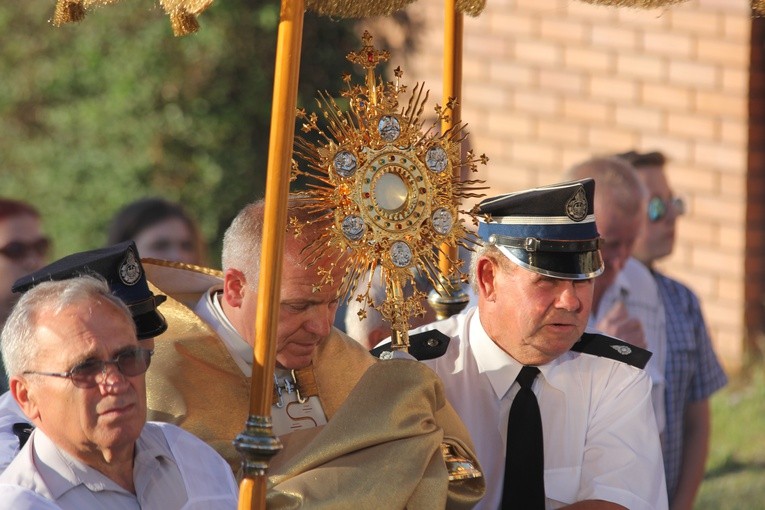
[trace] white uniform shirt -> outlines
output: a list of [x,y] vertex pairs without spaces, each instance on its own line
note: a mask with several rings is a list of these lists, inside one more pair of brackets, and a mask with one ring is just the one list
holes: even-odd
[[13,501],[13,510],[60,510],[60,506],[30,490],[19,486],[9,485],[0,485],[0,507],[3,507],[3,502],[8,501]]
[[[107,508],[111,510],[128,510],[153,509],[172,510],[233,509],[237,508],[238,488],[228,465],[212,448],[190,434],[171,424],[148,422],[137,439],[133,472],[136,494],[132,494],[98,471],[88,466],[57,447],[42,431],[37,428],[17,457],[0,477],[0,487],[7,485],[19,486],[51,501],[64,510],[79,510],[93,508]],[[7,495],[0,503],[0,510],[12,510],[29,503],[29,492],[18,491]],[[11,491],[5,487],[0,493],[6,493]]]
[[24,414],[13,397],[10,391],[0,394],[0,475],[4,471],[18,453],[19,449],[19,439],[13,432],[13,425],[16,423],[29,423],[28,419]]
[[[542,366],[532,388],[539,402],[543,424],[546,508],[555,509],[581,500],[600,499],[620,504],[631,510],[662,510],[668,507],[660,445],[650,395],[651,383],[645,371],[611,359],[569,351],[554,361]],[[477,456],[486,477],[487,494],[475,508],[493,510],[499,507],[502,499],[508,415],[512,401],[520,386],[514,381],[522,366],[497,346],[488,336],[481,325],[477,309],[473,308],[464,313],[416,330],[437,329],[452,339],[444,356],[426,362],[443,380],[447,397],[467,427],[475,444]]]
[[656,282],[648,269],[634,258],[629,258],[623,269],[602,297],[597,314],[590,317],[589,325],[592,329],[619,300],[624,300],[629,314],[639,320],[643,327],[648,350],[653,354],[646,367],[648,373],[652,381],[652,399],[659,432],[663,433],[666,420],[665,400],[664,395],[666,384],[664,375],[667,349],[665,312]]
[[[301,429],[313,428],[327,423],[326,417],[319,398],[315,396],[310,397],[304,402],[299,402],[297,394],[294,390],[290,391],[290,384],[285,381],[293,381],[290,370],[276,367],[274,372],[276,377],[275,383],[281,387],[282,403],[272,406],[271,413],[274,435],[279,436]],[[253,348],[243,340],[224,313],[220,303],[221,286],[214,286],[202,295],[194,309],[195,313],[215,331],[245,376],[251,377],[253,358]]]

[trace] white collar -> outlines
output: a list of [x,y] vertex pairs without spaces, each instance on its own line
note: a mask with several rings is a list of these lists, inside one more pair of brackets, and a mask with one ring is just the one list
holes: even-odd
[[234,360],[247,378],[252,376],[253,349],[240,335],[233,326],[223,311],[220,301],[222,292],[222,285],[216,285],[203,294],[194,308],[194,312],[212,328],[224,344]]
[[[469,329],[470,347],[480,372],[486,375],[495,393],[497,399],[501,400],[510,390],[523,365],[499,347],[488,335],[481,324],[478,307],[469,321]],[[560,388],[560,384],[556,384],[556,376],[558,365],[573,357],[572,351],[568,351],[549,363],[539,366],[541,377],[552,386]]]

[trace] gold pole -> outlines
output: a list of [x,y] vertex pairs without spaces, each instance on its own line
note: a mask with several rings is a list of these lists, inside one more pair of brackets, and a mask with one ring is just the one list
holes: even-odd
[[[442,120],[441,128],[443,133],[457,124],[461,121],[463,40],[463,14],[457,10],[455,0],[445,0],[444,21],[443,100],[445,105],[453,97],[456,101],[451,114]],[[436,313],[438,319],[444,319],[462,310],[468,303],[469,297],[462,289],[461,284],[458,278],[448,279],[442,276],[441,283],[449,295],[444,297],[434,290],[429,294],[429,303]],[[441,247],[441,253],[439,257],[439,268],[442,275],[452,274],[452,265],[451,260],[458,260],[458,248],[444,243]],[[459,166],[455,166],[453,170],[455,179],[461,178]]]
[[409,320],[409,315],[399,308],[404,302],[404,296],[401,282],[394,278],[392,278],[388,281],[387,288],[389,295],[393,296],[396,309],[393,314],[391,321],[392,330],[391,333],[391,349],[408,351],[410,345],[408,340]]
[[257,310],[255,321],[256,336],[251,387],[250,413],[244,430],[235,440],[236,447],[243,457],[243,479],[240,485],[238,510],[264,509],[267,484],[266,472],[270,458],[280,450],[281,444],[273,434],[270,412],[272,399],[276,344],[276,332],[279,308],[281,273],[287,217],[287,204],[294,135],[294,128],[305,0],[282,0],[278,30],[265,201],[265,209]]

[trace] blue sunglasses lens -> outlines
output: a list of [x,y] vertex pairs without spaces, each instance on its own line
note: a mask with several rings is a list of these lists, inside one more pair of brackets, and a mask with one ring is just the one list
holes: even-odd
[[651,198],[648,204],[648,217],[651,222],[657,222],[666,216],[670,207],[674,208],[678,216],[684,214],[685,210],[685,204],[682,198],[674,197],[667,201],[664,200],[660,197],[656,196]]
[[666,205],[663,199],[659,197],[654,197],[649,200],[648,206],[648,217],[651,222],[655,222],[659,220],[665,216],[667,209]]

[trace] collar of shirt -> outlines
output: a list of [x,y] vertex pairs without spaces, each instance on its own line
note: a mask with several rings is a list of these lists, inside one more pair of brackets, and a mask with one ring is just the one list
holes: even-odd
[[220,303],[222,291],[222,286],[218,285],[213,287],[203,294],[194,309],[195,313],[214,330],[224,344],[234,360],[247,378],[252,376],[253,348],[243,340],[224,313]]
[[[484,373],[488,379],[498,400],[505,398],[510,391],[523,365],[499,347],[488,335],[481,324],[479,312],[477,308],[475,313],[470,319],[469,327],[470,347],[480,372]],[[542,378],[554,388],[561,389],[566,383],[556,377],[557,367],[562,363],[571,358],[572,352],[568,351],[556,359],[544,365],[538,366],[541,374],[534,383],[533,388],[536,388]]]
[[[56,446],[54,442],[39,429],[35,429],[30,441],[34,440],[35,452],[40,462],[35,462],[41,475],[54,499],[58,499],[65,493],[83,484],[90,492],[110,491],[122,493],[133,497],[137,497],[123,488],[102,473],[82,462]],[[133,472],[135,477],[138,464],[148,466],[152,471],[158,467],[161,461],[174,461],[168,446],[145,440],[142,433],[136,442],[136,452]],[[151,471],[144,471],[144,478],[149,475]],[[138,490],[138,480],[133,479]]]

